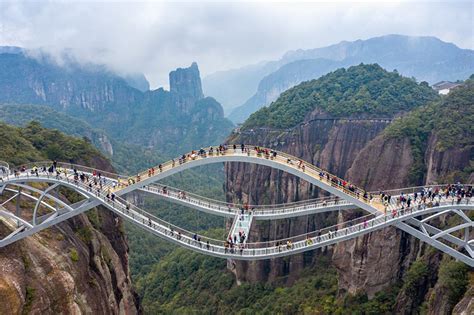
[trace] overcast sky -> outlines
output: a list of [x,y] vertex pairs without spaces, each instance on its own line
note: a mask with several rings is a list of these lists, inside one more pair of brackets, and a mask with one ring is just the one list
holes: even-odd
[[118,71],[141,72],[145,74],[153,87],[168,85],[168,72],[174,68],[188,66],[193,61],[198,62],[202,75],[267,60],[277,59],[287,51],[300,48],[315,48],[347,40],[363,39],[391,33],[411,35],[431,35],[465,48],[474,49],[474,1],[451,0],[442,2],[428,1],[376,1],[356,2],[344,0],[279,3],[270,1],[252,2],[190,2],[84,1],[16,1],[0,0],[0,45],[14,45],[29,48],[42,48],[56,55],[65,48],[70,48],[78,59],[106,64]]

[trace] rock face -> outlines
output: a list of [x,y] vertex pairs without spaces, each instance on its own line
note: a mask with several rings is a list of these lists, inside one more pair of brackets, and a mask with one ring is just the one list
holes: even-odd
[[199,70],[197,65],[194,61],[189,68],[178,68],[177,70],[170,72],[169,77],[170,87],[170,91],[172,94],[176,104],[179,109],[185,112],[189,112],[191,108],[196,102],[204,97],[202,90],[200,75]]
[[[0,314],[137,314],[141,312],[139,301],[133,289],[129,273],[128,248],[121,219],[105,208],[98,207],[38,233],[0,249]],[[48,143],[43,137],[51,138],[50,132],[56,137],[52,140],[62,144],[75,140],[54,131],[48,131],[36,125],[36,133],[42,144],[35,147],[28,145],[26,131],[32,126],[22,129],[2,125],[3,131],[8,132],[1,144],[7,150],[1,158],[13,161],[27,151],[29,158],[44,157],[40,151]],[[81,155],[72,162],[83,165],[87,164],[106,171],[113,171],[109,161],[84,141],[76,139],[75,148],[63,148],[72,157],[76,156],[76,149]],[[80,196],[66,188],[57,189],[57,197],[68,203],[80,201]],[[29,199],[22,197],[19,204],[26,219],[36,204]],[[0,220],[0,234],[2,238],[12,232],[11,222]],[[9,197],[10,192],[4,192],[0,197],[0,203],[9,210],[15,212],[16,205],[12,202],[4,203]],[[13,148],[9,142],[19,144]]]
[[[459,179],[458,172],[469,167],[474,153],[473,146],[456,146],[446,150],[440,150],[435,129],[430,134],[422,153],[427,172],[422,182],[414,182],[410,174],[414,160],[414,148],[409,138],[390,138],[381,133],[388,123],[368,121],[351,121],[345,122],[328,119],[315,119],[319,114],[314,112],[307,116],[304,122],[294,129],[281,131],[261,128],[252,130],[247,128],[240,134],[235,134],[229,139],[229,143],[240,143],[260,145],[286,152],[301,158],[370,191],[429,183],[446,182]],[[330,248],[333,264],[338,271],[340,293],[365,293],[370,299],[379,291],[401,281],[414,261],[420,258],[427,261],[432,270],[419,282],[418,297],[401,292],[397,299],[397,307],[400,313],[410,314],[417,311],[422,303],[426,302],[428,313],[449,313],[453,306],[440,294],[429,297],[430,288],[436,287],[438,267],[442,257],[441,253],[432,254],[427,245],[394,228],[388,228],[348,241],[339,243]],[[263,167],[251,165],[227,164],[226,168],[227,174],[227,200],[247,202],[251,204],[284,203],[320,196],[320,191],[290,175]],[[260,262],[235,262],[235,272],[239,280],[250,281],[273,281],[290,284],[295,280],[303,267],[312,264],[316,251],[290,257]],[[249,235],[251,241],[262,241],[283,238],[315,230],[321,225],[328,226],[337,220],[344,221],[351,218],[352,212],[343,212],[338,217],[324,216],[312,216],[254,224]],[[472,296],[472,289],[455,308],[459,314],[472,307],[468,298]]]
[[[43,314],[71,313],[78,314],[138,314],[140,309],[138,301],[132,288],[128,267],[128,248],[123,234],[117,230],[123,229],[121,221],[103,208],[91,211],[97,220],[95,227],[87,215],[81,215],[29,238],[0,249],[0,295],[4,308],[10,310],[8,314],[20,314],[24,313]],[[6,227],[0,223],[0,231],[5,232]]]
[[[345,174],[360,151],[386,127],[387,122],[359,120],[347,121],[332,119],[324,119],[318,120],[310,119],[308,122],[290,131],[271,131],[260,129],[233,135],[230,139],[230,143],[250,143],[272,148],[292,154],[341,176]],[[318,197],[324,194],[319,189],[291,175],[265,167],[247,164],[232,163],[226,165],[227,180],[226,184],[227,200],[246,202],[251,204],[284,203]],[[310,252],[303,255],[296,255],[285,258],[261,262],[236,262],[237,277],[241,280],[276,281],[290,283],[295,280],[303,267],[311,264],[313,255],[318,253]],[[312,215],[298,218],[267,222],[258,222],[252,226],[249,236],[251,241],[262,241],[287,237],[305,233],[336,222],[337,218],[320,215]]]

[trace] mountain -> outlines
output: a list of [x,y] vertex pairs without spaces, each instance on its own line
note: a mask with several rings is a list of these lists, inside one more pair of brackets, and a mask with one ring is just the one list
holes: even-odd
[[257,92],[241,105],[233,109],[229,115],[229,118],[236,123],[240,123],[244,121],[254,112],[261,108],[263,104],[268,104],[277,99],[281,92],[304,81],[316,78],[336,68],[344,66],[344,63],[327,59],[320,58],[297,61],[284,65],[274,72],[264,77],[258,84]]
[[[123,222],[111,212],[100,207],[91,210],[27,238],[0,249],[0,298],[2,302],[2,313],[9,314],[72,313],[83,314],[87,313],[102,314],[139,314],[141,311],[139,303],[131,284],[128,261],[128,246],[123,230]],[[54,159],[88,165],[109,171],[113,171],[109,161],[86,141],[65,135],[57,131],[44,128],[37,123],[33,122],[21,128],[0,123],[0,160],[4,160],[13,165],[20,165],[27,162]],[[20,208],[27,215],[34,207],[34,203],[22,198]],[[65,189],[58,191],[59,199],[73,201],[76,196]],[[0,234],[5,235],[12,230],[0,220]],[[4,205],[11,211],[15,211],[15,204],[8,203]],[[9,196],[5,191],[0,197],[2,204]]]
[[[281,92],[303,81],[317,78],[322,75],[337,68],[364,63],[377,63],[384,68],[391,71],[395,69],[401,74],[408,77],[415,77],[419,82],[426,81],[431,84],[444,80],[454,81],[467,79],[474,70],[474,51],[457,47],[453,44],[444,42],[434,37],[420,37],[397,35],[388,35],[365,40],[359,40],[351,42],[344,41],[334,45],[315,49],[290,51],[283,56],[280,60],[268,63],[273,66],[277,65],[275,70],[270,72],[260,72],[265,74],[258,78],[254,77],[254,81],[265,82],[273,82],[273,84],[256,84],[247,90],[243,90],[239,82],[232,80],[235,70],[226,77],[225,71],[219,74],[220,83],[210,79],[204,79],[205,90],[210,94],[217,90],[226,91],[234,84],[239,87],[242,95],[253,94],[242,102],[231,102],[235,109],[227,116],[234,122],[241,123],[256,109],[269,104],[276,99]],[[307,60],[320,59],[331,59],[334,63],[332,68],[323,63],[320,68],[317,61],[313,64]],[[262,69],[267,63],[262,63],[258,69]],[[245,75],[242,73],[238,79],[242,79]],[[259,72],[254,70],[254,76]],[[205,86],[210,82],[209,88]],[[245,68],[240,71],[245,73]]]
[[214,96],[222,105],[226,113],[229,114],[232,109],[243,103],[256,92],[258,84],[261,79],[279,68],[279,62],[263,62],[258,64],[246,66],[242,68],[217,72],[206,76],[203,80],[203,89],[205,94]]
[[395,72],[387,72],[377,64],[367,65],[362,64],[346,69],[342,68],[314,80],[303,82],[281,94],[279,98],[268,107],[264,107],[250,116],[243,126],[243,130],[258,127],[287,128],[294,127],[298,124],[313,117],[347,117],[370,118],[387,118],[410,110],[438,98],[438,94],[425,83],[418,84],[415,80],[406,78]]
[[172,155],[201,146],[220,143],[233,127],[232,123],[224,118],[222,106],[213,99],[203,95],[198,67],[195,62],[188,68],[178,69],[170,73],[170,92],[161,88],[151,91],[147,90],[144,78],[138,77],[136,86],[142,86],[143,92],[129,85],[125,79],[99,65],[81,64],[69,62],[61,66],[57,64],[47,55],[42,54],[34,58],[23,51],[15,53],[0,53],[0,104],[28,104],[48,106],[60,112],[85,121],[96,128],[101,129],[116,140],[157,150],[163,154]]
[[[261,109],[245,122],[243,128],[227,139],[230,144],[250,143],[287,152],[320,167],[369,191],[450,182],[474,183],[473,104],[474,81],[469,80],[461,87],[452,91],[447,97],[438,97],[426,86],[374,66],[361,65],[342,71],[337,70],[318,80],[302,83],[284,94],[267,109]],[[324,304],[314,305],[315,296],[329,304],[328,310],[338,309],[343,313],[405,314],[422,313],[433,314],[472,313],[472,270],[395,228],[391,227],[331,247],[285,258],[259,262],[233,262],[231,271],[236,274],[238,282],[287,287],[281,290],[288,298],[282,306],[289,309],[288,313],[311,313],[324,308]],[[319,197],[325,194],[321,190],[289,174],[264,167],[229,162],[226,166],[227,176],[226,191],[228,202],[254,204],[285,203]],[[355,212],[341,212],[267,222],[256,222],[249,234],[250,241],[264,241],[284,238],[313,231],[357,216]],[[378,95],[403,95],[402,104],[380,103],[390,107],[389,117],[400,117],[392,121],[373,119],[374,107],[353,113],[352,102],[336,102],[336,107],[327,106],[335,99],[359,95],[364,82],[380,82],[375,93],[371,93],[366,100],[378,103]],[[339,95],[338,84],[352,77],[348,72],[357,73],[356,80],[344,89],[349,95]],[[305,97],[312,94],[324,98],[314,103],[305,103]],[[336,288],[321,280],[329,278],[334,270],[337,278],[333,284]],[[316,83],[332,78],[325,91]],[[297,295],[298,303],[292,303],[290,291]],[[353,119],[341,121],[340,111]],[[382,72],[388,80],[374,79]],[[331,298],[321,297],[323,287]],[[329,256],[330,263],[322,264],[321,259]],[[278,112],[278,122],[271,115]],[[450,217],[443,220],[447,225],[450,221]],[[296,293],[294,287],[300,288]]]
[[91,143],[103,153],[107,157],[111,159],[112,164],[117,172],[127,174],[135,173],[167,159],[161,155],[156,153],[155,150],[147,149],[140,146],[115,140],[108,135],[105,131],[93,127],[84,121],[55,110],[50,107],[41,105],[0,105],[0,120],[8,124],[18,126],[25,126],[32,121],[39,122],[43,126],[49,129],[56,129],[68,135],[82,138]]

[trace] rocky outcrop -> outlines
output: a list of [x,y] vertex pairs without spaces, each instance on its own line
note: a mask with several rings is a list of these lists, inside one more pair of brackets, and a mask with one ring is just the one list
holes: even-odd
[[375,191],[410,186],[409,175],[414,159],[412,153],[410,142],[408,139],[392,139],[388,140],[381,136],[375,139],[362,150],[354,159],[344,178],[353,182],[369,191]]
[[[259,145],[272,148],[292,154],[341,176],[345,174],[360,151],[386,127],[387,122],[358,120],[348,121],[327,118],[319,119],[309,116],[308,121],[295,129],[284,131],[260,129],[252,130],[233,135],[230,139],[230,143],[242,143]],[[324,193],[317,188],[291,175],[262,166],[234,163],[226,165],[227,180],[226,185],[227,196],[228,200],[246,202],[253,204],[284,203],[317,197]],[[252,262],[236,262],[236,272],[239,280],[256,281],[276,281],[289,284],[296,279],[303,267],[312,263],[312,256],[318,253],[310,252],[303,255],[296,255],[281,259]],[[251,241],[262,241],[283,238],[305,233],[336,222],[337,218],[323,215],[317,216],[313,215],[304,217],[267,222],[257,222],[252,226],[249,236]]]
[[[409,138],[399,137],[389,137],[381,132],[387,124],[360,121],[342,122],[322,119],[319,113],[312,112],[300,126],[291,130],[281,131],[265,129],[246,130],[230,138],[231,143],[255,144],[287,152],[321,167],[370,191],[376,191],[417,185],[411,174],[415,160],[415,149]],[[396,312],[410,314],[418,311],[421,304],[429,300],[428,312],[448,314],[454,305],[448,303],[441,291],[436,289],[438,267],[443,255],[424,244],[395,228],[388,228],[348,241],[339,243],[330,248],[333,264],[338,272],[340,295],[362,293],[371,298],[378,292],[402,282],[413,262],[418,259],[426,261],[430,268],[428,274],[419,279],[416,296],[402,291],[397,298]],[[319,196],[321,191],[287,174],[260,166],[232,164],[227,166],[227,200],[237,200],[253,204],[289,202]],[[469,167],[473,154],[472,146],[440,148],[435,129],[428,137],[427,144],[423,146],[422,159],[427,170],[421,184],[428,183],[459,181],[460,171]],[[310,252],[303,254],[263,262],[235,263],[235,272],[239,280],[250,281],[272,281],[289,284],[295,280],[303,267],[314,263],[313,257],[319,252]],[[337,220],[344,221],[355,215],[350,212],[343,212],[336,218],[328,216],[301,218],[254,224],[250,232],[250,239],[262,241],[281,238],[314,230],[320,225],[326,226]],[[467,297],[471,294],[469,290],[455,309],[460,313],[471,307]],[[473,179],[472,173],[466,177]]]
[[457,303],[453,310],[453,314],[460,315],[464,315],[473,314],[474,312],[474,286],[471,286],[465,294],[461,301]]
[[454,182],[453,173],[457,173],[462,170],[467,166],[469,166],[470,160],[474,160],[474,150],[471,146],[463,147],[456,145],[450,148],[443,150],[442,151],[438,144],[438,137],[436,133],[434,133],[429,137],[428,144],[425,156],[425,164],[427,169],[426,182],[430,184],[436,184],[440,182]]
[[197,65],[194,61],[189,68],[178,68],[177,70],[170,72],[169,77],[170,87],[170,91],[175,101],[174,101],[179,109],[187,113],[193,106],[196,102],[204,97],[202,90],[200,75],[199,70]]
[[[82,215],[16,243],[0,249],[0,299],[8,304],[9,314],[20,314],[24,313],[41,314],[72,313],[77,314],[139,314],[139,304],[132,287],[128,267],[128,248],[123,233],[119,232],[123,223],[105,209],[91,210],[90,215]],[[91,221],[92,216],[96,219],[96,228]],[[6,227],[0,223],[0,229],[5,232]]]

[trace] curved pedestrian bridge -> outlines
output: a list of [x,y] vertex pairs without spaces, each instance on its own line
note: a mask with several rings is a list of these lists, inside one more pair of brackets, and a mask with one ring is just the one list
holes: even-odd
[[[51,162],[38,162],[13,170],[5,163],[3,170],[0,191],[5,197],[0,209],[0,218],[12,227],[13,232],[0,240],[0,248],[102,204],[123,218],[164,239],[199,252],[217,257],[248,260],[265,259],[284,256],[315,249],[357,237],[388,226],[395,226],[461,261],[474,267],[474,242],[470,237],[473,224],[470,211],[474,209],[470,186],[462,185],[440,186],[406,188],[390,192],[391,199],[387,201],[352,184],[293,156],[269,149],[249,146],[239,147],[235,149],[220,147],[208,148],[191,152],[176,159],[151,168],[146,171],[131,177],[114,174],[82,166],[59,163],[53,166]],[[223,162],[240,162],[264,165],[285,171],[301,178],[329,192],[335,196],[287,204],[262,206],[238,205],[217,201],[156,184],[161,179],[196,166]],[[245,240],[236,242],[207,238],[173,225],[156,217],[125,200],[122,196],[137,189],[158,197],[202,211],[228,217],[235,217],[229,236],[231,240],[240,232],[246,235]],[[368,214],[356,219],[293,237],[265,242],[248,242],[248,236],[253,220],[278,219],[331,211],[343,211],[355,208],[364,209]],[[74,204],[67,204],[55,197],[55,190],[60,186],[69,188],[81,194],[83,200]],[[31,200],[35,205],[27,215],[18,208],[7,207],[9,203],[19,204],[20,198]],[[445,215],[457,216],[456,225],[442,228],[435,224],[438,218]],[[42,190],[36,187],[38,182],[44,183]]]

